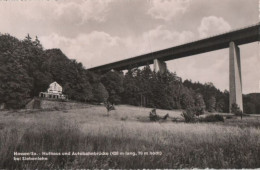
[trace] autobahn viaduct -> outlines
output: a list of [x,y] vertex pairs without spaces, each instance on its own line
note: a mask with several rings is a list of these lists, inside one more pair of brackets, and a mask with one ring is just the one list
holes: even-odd
[[111,70],[112,69],[120,71],[121,70],[125,70],[131,68],[131,66],[137,67],[142,66],[149,64],[154,64],[154,70],[163,73],[167,69],[165,61],[172,60],[185,57],[217,50],[227,48],[229,48],[229,88],[230,94],[229,98],[230,108],[233,103],[236,103],[240,108],[243,112],[242,89],[242,78],[241,71],[240,52],[239,45],[255,42],[260,40],[260,23],[244,28],[236,30],[203,39],[196,41],[173,47],[149,53],[138,56],[115,62],[87,69],[94,72],[99,72],[103,73]]

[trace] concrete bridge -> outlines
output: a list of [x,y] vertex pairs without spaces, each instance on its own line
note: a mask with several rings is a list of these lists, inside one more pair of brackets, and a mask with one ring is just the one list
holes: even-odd
[[172,60],[185,57],[217,50],[227,48],[229,48],[229,85],[230,95],[229,99],[230,103],[230,108],[233,103],[237,103],[240,108],[243,112],[242,89],[242,84],[240,54],[239,45],[255,42],[260,40],[260,22],[258,24],[243,28],[235,30],[221,34],[196,41],[173,47],[153,52],[138,56],[115,62],[87,69],[91,71],[103,73],[111,70],[112,69],[120,71],[121,70],[125,70],[130,68],[135,67],[143,66],[149,64],[154,64],[155,71],[163,73],[167,68],[165,61]]

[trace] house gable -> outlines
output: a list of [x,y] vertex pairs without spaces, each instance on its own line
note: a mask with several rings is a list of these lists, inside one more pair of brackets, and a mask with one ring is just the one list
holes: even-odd
[[62,87],[56,82],[54,82],[50,84],[48,90],[47,89],[48,93],[56,93],[61,94],[62,92]]

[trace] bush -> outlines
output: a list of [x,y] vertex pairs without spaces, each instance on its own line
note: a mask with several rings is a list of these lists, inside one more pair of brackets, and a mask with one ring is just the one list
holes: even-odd
[[240,116],[244,113],[242,111],[236,103],[233,103],[231,107],[231,113],[235,114],[236,116]]
[[206,116],[203,120],[202,118],[202,121],[207,122],[217,122],[221,121],[224,122],[224,120],[223,116],[217,114],[215,115],[210,115]]
[[196,107],[192,109],[195,115],[198,116],[203,115],[205,111],[203,107],[197,106]]
[[183,118],[184,116],[185,122],[194,122],[195,120],[195,115],[193,109],[189,108],[190,109],[187,109],[184,111],[183,112],[181,115]]
[[225,117],[227,118],[225,119],[232,119],[233,117],[229,115]]

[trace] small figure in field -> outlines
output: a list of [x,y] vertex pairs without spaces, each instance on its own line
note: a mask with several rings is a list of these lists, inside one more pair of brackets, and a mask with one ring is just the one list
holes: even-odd
[[115,110],[114,104],[112,104],[109,102],[105,102],[105,106],[107,110],[107,114],[109,117],[109,113],[111,110]]
[[155,108],[151,110],[149,117],[151,121],[166,120],[169,116],[168,112],[164,117],[161,117],[156,114],[156,108]]

